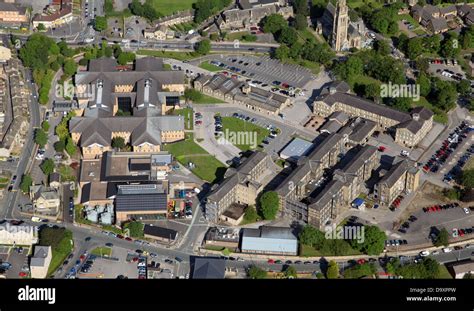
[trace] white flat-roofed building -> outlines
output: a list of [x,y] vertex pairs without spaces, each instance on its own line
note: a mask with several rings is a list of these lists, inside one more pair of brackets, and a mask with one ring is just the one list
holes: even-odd
[[298,249],[298,242],[297,237],[293,232],[293,228],[279,227],[262,226],[258,229],[248,228],[243,229],[243,233],[241,243],[241,249],[242,253],[272,254],[289,255],[297,255]]

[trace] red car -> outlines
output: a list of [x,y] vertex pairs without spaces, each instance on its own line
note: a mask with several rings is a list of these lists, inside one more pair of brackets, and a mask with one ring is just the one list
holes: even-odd
[[378,151],[383,152],[387,149],[386,147],[382,146],[381,145],[378,149]]
[[122,239],[124,239],[124,236],[119,234],[118,233],[117,238]]
[[26,277],[29,275],[25,272],[19,272],[19,277]]
[[287,88],[289,88],[289,85],[286,83],[282,83],[281,86],[286,89]]
[[197,125],[203,124],[202,123],[202,121],[200,120],[198,120],[194,123]]
[[362,265],[363,264],[366,262],[365,259],[360,259],[356,261],[358,262],[357,263]]
[[125,240],[128,241],[133,241],[133,239],[129,237],[126,237]]
[[464,236],[464,231],[461,229],[458,230],[459,236],[463,237],[461,236]]
[[272,259],[268,259],[267,263],[268,261],[268,264],[273,264],[276,262]]
[[87,257],[85,255],[81,255],[79,259],[82,261]]

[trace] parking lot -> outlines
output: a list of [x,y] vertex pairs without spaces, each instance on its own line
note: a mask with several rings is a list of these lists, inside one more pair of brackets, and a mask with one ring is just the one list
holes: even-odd
[[429,69],[428,71],[434,75],[439,77],[444,80],[455,81],[459,81],[466,78],[461,66],[457,62],[456,60],[446,59],[435,59],[430,61]]
[[[444,176],[442,180],[448,183],[453,181],[461,171],[462,167],[469,158],[472,152],[466,152],[471,146],[473,138],[472,131],[467,123],[464,122],[450,132],[448,137],[442,142],[442,144],[431,157],[423,166],[423,171],[426,173],[437,173]],[[463,157],[460,163],[459,158]]]
[[[98,257],[92,260],[93,263],[89,269],[87,269],[87,272],[81,272],[80,269],[78,275],[77,273],[78,278],[105,278],[114,279],[121,275],[128,278],[133,279],[137,279],[138,275],[137,262],[127,262],[127,256],[129,251],[126,249],[117,247],[113,247],[111,259],[109,259]],[[84,262],[91,260],[90,255]]]
[[[267,56],[258,57],[252,56],[227,56],[221,55],[210,61],[215,61],[220,63],[223,70],[229,70],[235,73],[243,76],[252,79],[252,82],[260,84],[260,86],[270,86],[276,81],[280,82],[280,85],[285,84],[297,88],[304,89],[305,87],[314,77],[310,70],[307,69],[298,65],[288,64],[284,64]],[[233,67],[233,70],[228,69]]]
[[[28,276],[29,272],[28,258],[29,248],[27,247],[21,248],[21,251],[18,250],[18,248],[7,247],[3,247],[0,250],[3,254],[2,258],[6,256],[5,261],[12,265],[7,271],[6,275],[8,279],[16,279]],[[5,254],[8,253],[8,255]]]

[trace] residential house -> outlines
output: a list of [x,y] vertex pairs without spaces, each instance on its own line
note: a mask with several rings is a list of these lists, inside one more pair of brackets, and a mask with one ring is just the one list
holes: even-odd
[[56,216],[59,214],[60,200],[60,196],[58,190],[54,188],[46,187],[42,185],[32,185],[30,188],[30,198],[33,203],[34,213],[39,214],[52,216]]
[[73,9],[73,0],[53,0],[44,10],[41,14],[38,14],[33,17],[33,27],[36,28],[41,24],[47,29],[58,27],[71,22],[74,18]]
[[52,251],[51,246],[34,246],[34,253],[30,260],[30,268],[31,278],[38,279],[45,279],[48,275],[48,271],[52,258]]

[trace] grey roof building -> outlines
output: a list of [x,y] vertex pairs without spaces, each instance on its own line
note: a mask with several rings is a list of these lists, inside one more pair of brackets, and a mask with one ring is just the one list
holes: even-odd
[[155,152],[159,151],[161,144],[184,139],[184,118],[180,116],[173,116],[164,114],[179,103],[179,96],[184,90],[184,76],[182,71],[165,71],[162,60],[150,57],[146,57],[136,60],[134,71],[119,71],[117,63],[113,58],[102,58],[90,61],[88,71],[76,73],[75,80],[77,88],[79,108],[84,109],[83,116],[72,118],[69,123],[69,128],[74,141],[82,148],[84,157],[97,157],[103,152],[111,149],[112,138],[120,136],[133,147],[134,152]]
[[194,262],[192,276],[193,279],[223,279],[225,276],[225,260],[219,258],[199,257],[195,257]]

